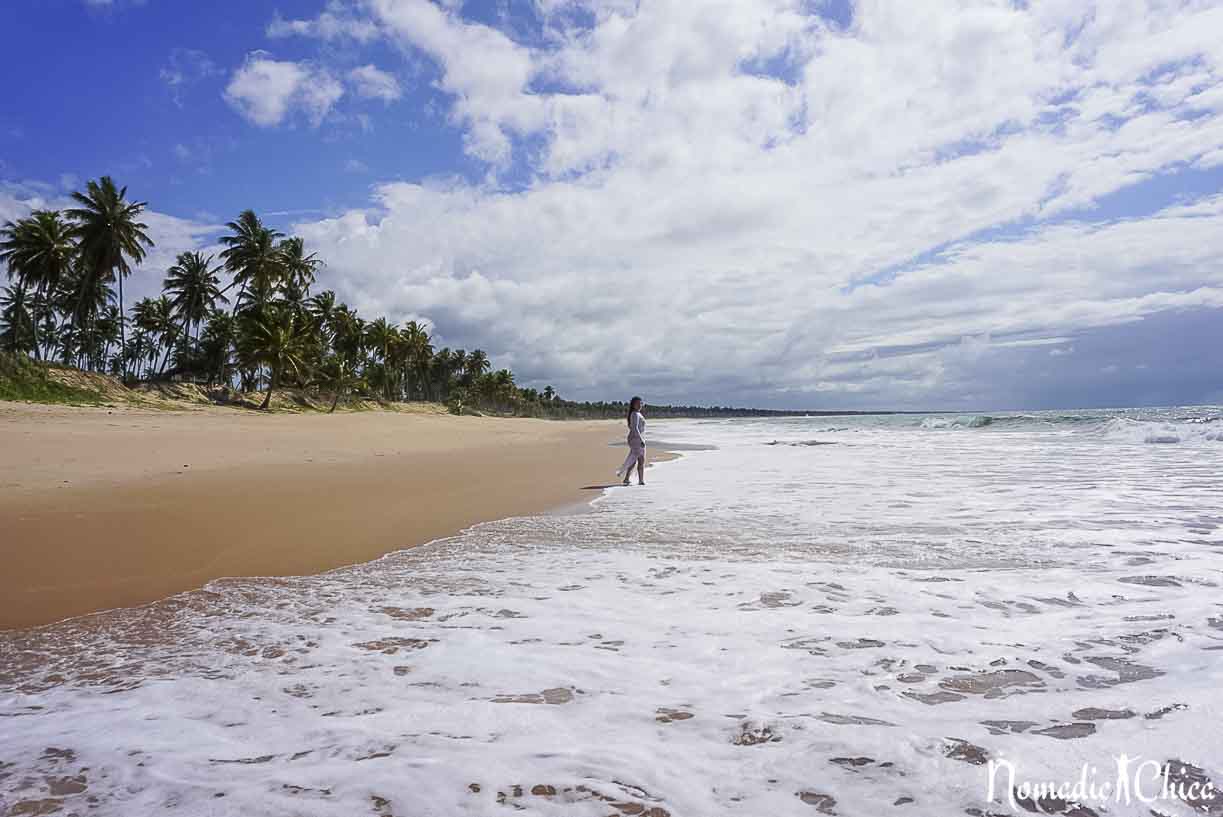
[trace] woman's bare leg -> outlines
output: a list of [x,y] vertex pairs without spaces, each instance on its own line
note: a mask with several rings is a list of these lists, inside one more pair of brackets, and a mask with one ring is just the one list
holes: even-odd
[[637,461],[637,468],[639,484],[644,485],[644,471],[646,464],[646,458],[644,450],[643,450]]

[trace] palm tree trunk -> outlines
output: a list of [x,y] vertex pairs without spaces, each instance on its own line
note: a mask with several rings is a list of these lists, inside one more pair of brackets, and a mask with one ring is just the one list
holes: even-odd
[[38,335],[38,303],[41,298],[41,294],[46,284],[41,282],[35,293],[35,299],[29,310],[31,320],[32,338],[35,360],[41,360]]
[[160,365],[158,366],[157,375],[159,377],[164,373],[168,360],[173,348],[173,342],[168,343]]
[[[79,333],[84,330],[79,324],[82,323],[84,302],[87,290],[87,284],[83,280],[78,282],[80,289],[76,307],[71,317],[71,323],[73,328]],[[77,363],[79,368],[83,357],[79,352],[76,356]]]
[[[231,310],[231,318],[235,317],[237,309],[246,291],[246,284],[243,283],[236,298],[235,298],[233,306]],[[222,294],[234,285],[232,283],[222,291]]]
[[121,335],[120,358],[120,364],[122,375],[121,380],[126,383],[127,381],[127,371],[125,333],[125,317],[123,287],[123,275],[121,271],[117,274],[118,280],[120,307],[120,327]]
[[335,412],[340,396],[340,391],[337,386],[336,392],[335,390],[332,404],[328,413],[331,414]]
[[260,410],[268,410],[273,392],[277,387],[279,378],[279,370],[273,367],[268,388],[263,402],[260,407]]

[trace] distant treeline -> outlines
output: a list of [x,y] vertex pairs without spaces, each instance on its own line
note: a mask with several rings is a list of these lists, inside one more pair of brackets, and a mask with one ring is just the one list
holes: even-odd
[[[879,411],[826,411],[778,410],[719,406],[662,405],[646,404],[645,413],[650,419],[673,418],[743,418],[825,416],[861,416],[894,414],[903,412]],[[556,397],[549,401],[542,401],[537,404],[543,409],[534,416],[578,419],[627,418],[628,403],[621,401],[571,401]]]

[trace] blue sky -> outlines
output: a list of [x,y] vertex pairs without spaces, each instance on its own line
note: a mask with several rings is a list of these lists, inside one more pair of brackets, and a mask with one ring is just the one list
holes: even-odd
[[[184,217],[228,218],[249,206],[262,212],[311,211],[320,214],[366,203],[373,179],[418,179],[436,174],[479,172],[462,154],[461,135],[426,112],[440,97],[425,80],[414,83],[406,98],[392,109],[377,101],[351,105],[347,113],[364,113],[377,120],[367,132],[357,122],[320,131],[303,124],[275,129],[252,128],[222,97],[229,76],[251,51],[266,50],[287,61],[314,58],[318,49],[309,41],[267,38],[265,28],[277,16],[313,16],[321,8],[320,2],[150,2],[91,5],[78,0],[19,0],[0,6],[0,28],[9,33],[5,56],[6,74],[20,77],[6,94],[0,145],[6,179],[58,180],[64,173],[80,179],[111,173],[165,212]],[[369,47],[359,60],[401,58],[393,47]],[[337,63],[357,65],[358,55],[335,53]],[[167,81],[175,72],[184,78],[175,86]],[[367,169],[354,171],[349,160],[360,161]]]
[[1216,356],[1187,353],[1186,338],[1218,344],[1223,287],[1223,7],[1201,0],[1020,4],[999,0],[924,5],[867,0],[312,0],[192,3],[163,0],[15,0],[0,7],[8,91],[0,111],[0,218],[55,205],[85,179],[110,173],[149,203],[160,247],[129,285],[137,295],[153,292],[176,251],[214,247],[220,225],[248,207],[304,239],[329,262],[320,282],[366,314],[430,321],[440,344],[484,348],[528,384],[555,383],[566,395],[595,398],[648,390],[651,399],[801,407],[1017,407],[1223,401],[1223,374]]

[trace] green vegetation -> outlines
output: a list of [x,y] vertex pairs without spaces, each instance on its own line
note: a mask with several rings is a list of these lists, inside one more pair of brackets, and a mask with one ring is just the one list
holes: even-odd
[[99,405],[103,400],[99,392],[63,384],[49,377],[46,366],[33,362],[24,355],[0,352],[0,400],[21,401],[78,405]]

